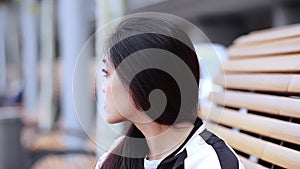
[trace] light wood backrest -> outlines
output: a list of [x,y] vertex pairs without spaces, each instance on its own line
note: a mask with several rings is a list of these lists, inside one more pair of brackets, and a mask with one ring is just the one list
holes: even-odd
[[260,31],[252,32],[235,40],[228,50],[228,56],[229,60],[225,61],[222,65],[223,72],[215,78],[215,83],[223,87],[223,91],[212,92],[209,96],[209,100],[213,105],[202,105],[200,113],[201,117],[206,120],[206,127],[224,139],[230,146],[234,148],[239,155],[246,168],[285,168],[300,169],[300,24],[277,28],[274,28]]

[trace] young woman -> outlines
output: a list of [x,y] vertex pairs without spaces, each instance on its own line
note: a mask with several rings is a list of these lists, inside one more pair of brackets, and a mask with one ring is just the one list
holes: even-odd
[[185,32],[175,25],[163,19],[147,17],[131,17],[122,21],[107,42],[108,55],[105,59],[106,68],[102,70],[107,78],[101,90],[105,93],[105,102],[106,120],[110,123],[116,123],[126,121],[132,122],[125,136],[118,139],[110,152],[105,153],[98,161],[95,169],[156,169],[210,168],[237,169],[244,167],[232,149],[221,139],[206,129],[203,124],[201,119],[197,117],[198,103],[198,90],[200,75],[199,63],[191,41]]

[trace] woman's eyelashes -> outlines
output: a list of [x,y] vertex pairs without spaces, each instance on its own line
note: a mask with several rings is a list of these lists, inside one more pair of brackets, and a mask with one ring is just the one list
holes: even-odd
[[103,75],[105,77],[109,76],[108,75],[108,71],[106,69],[102,69]]

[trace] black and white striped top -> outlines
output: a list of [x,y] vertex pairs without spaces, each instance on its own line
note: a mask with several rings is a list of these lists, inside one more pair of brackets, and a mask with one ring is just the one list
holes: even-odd
[[[160,169],[244,169],[243,165],[234,151],[231,147],[227,145],[225,141],[224,141],[216,135],[206,129],[201,119],[198,118],[192,131],[182,145],[170,155],[163,159],[152,162],[145,159],[144,164],[145,169],[151,169],[155,168]],[[106,157],[102,157],[97,166],[101,165],[101,161]]]

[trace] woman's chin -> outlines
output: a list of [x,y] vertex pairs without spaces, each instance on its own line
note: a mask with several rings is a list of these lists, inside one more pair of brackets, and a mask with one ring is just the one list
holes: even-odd
[[118,123],[116,121],[108,118],[106,118],[106,122],[110,124],[113,124]]
[[115,118],[117,117],[106,116],[106,119],[107,123],[112,124],[119,123],[125,121],[125,119],[123,118]]

